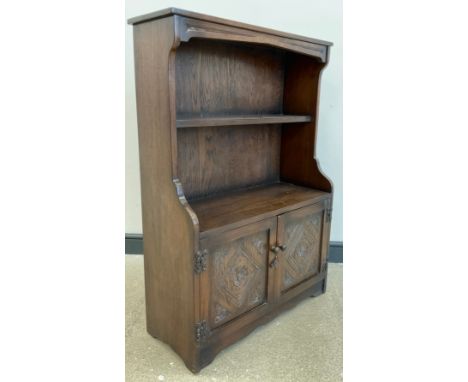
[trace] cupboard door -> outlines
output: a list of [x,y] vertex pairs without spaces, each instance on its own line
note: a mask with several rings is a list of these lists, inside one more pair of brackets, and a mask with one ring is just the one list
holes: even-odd
[[296,289],[304,289],[299,287],[316,276],[325,269],[328,246],[328,218],[326,206],[328,204],[326,202],[306,207],[278,216],[278,244],[282,249],[279,264],[277,279],[277,283],[280,295],[282,295]]
[[210,329],[218,327],[242,315],[247,315],[256,311],[258,307],[263,306],[269,302],[273,293],[273,283],[268,276],[269,262],[273,261],[269,250],[276,243],[276,217],[219,234],[207,237],[201,241],[201,249],[207,252],[207,266],[201,277],[200,291],[202,295],[201,302],[201,312],[204,319],[208,322]]

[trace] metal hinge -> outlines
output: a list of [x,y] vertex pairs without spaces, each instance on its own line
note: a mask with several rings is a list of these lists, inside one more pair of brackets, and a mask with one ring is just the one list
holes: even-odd
[[327,260],[323,265],[322,263],[322,267],[321,272],[326,272],[328,268],[328,258]]
[[206,321],[202,320],[204,321],[197,322],[195,325],[195,338],[196,342],[200,342],[206,339],[209,334],[209,329]]
[[331,221],[332,209],[330,208],[326,210],[325,215],[325,220],[326,222],[330,222]]
[[195,253],[194,260],[194,272],[198,274],[206,270],[207,264],[207,258],[208,252],[205,248],[205,250],[199,250]]

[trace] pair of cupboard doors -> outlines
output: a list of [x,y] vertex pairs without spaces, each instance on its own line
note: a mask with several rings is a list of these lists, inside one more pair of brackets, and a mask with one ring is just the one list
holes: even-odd
[[234,326],[241,328],[283,303],[295,297],[324,279],[326,275],[331,211],[329,207],[330,199],[326,200],[218,234],[208,235],[200,240],[200,252],[203,257],[200,265],[199,282],[200,299],[199,316],[204,326],[204,332]]

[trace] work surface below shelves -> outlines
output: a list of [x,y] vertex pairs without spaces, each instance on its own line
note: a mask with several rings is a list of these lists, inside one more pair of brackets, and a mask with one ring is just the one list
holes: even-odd
[[285,183],[276,183],[271,185],[256,187],[188,202],[198,217],[200,226],[200,236],[203,237],[219,229],[230,229],[274,216],[284,212],[302,207],[319,201],[330,196],[329,193]]

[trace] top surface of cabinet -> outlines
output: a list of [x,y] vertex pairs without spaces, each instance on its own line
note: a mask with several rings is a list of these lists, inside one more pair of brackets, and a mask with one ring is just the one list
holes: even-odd
[[326,41],[307,37],[284,32],[240,22],[207,15],[185,10],[171,7],[162,10],[131,18],[128,21],[129,24],[138,24],[144,22],[176,15],[187,17],[194,19],[240,28],[263,33],[285,38],[329,46],[333,45],[333,43]]

